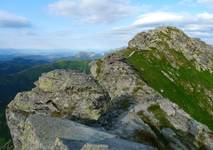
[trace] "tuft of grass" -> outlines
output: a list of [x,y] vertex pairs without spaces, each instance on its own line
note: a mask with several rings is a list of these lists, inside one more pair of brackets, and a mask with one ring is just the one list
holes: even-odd
[[135,140],[140,143],[146,143],[144,144],[148,143],[156,147],[158,147],[162,149],[161,147],[163,147],[161,143],[150,133],[146,131],[142,130],[136,130],[135,133]]
[[99,75],[101,72],[101,67],[103,62],[101,61],[103,60],[97,60],[96,64],[97,64],[96,74]]
[[137,114],[145,123],[149,125],[149,126],[158,138],[158,141],[155,141],[151,135],[140,131],[141,130],[135,132],[135,137],[138,142],[142,142],[142,144],[144,140],[147,142],[151,143],[155,145],[160,149],[164,150],[168,144],[168,142],[166,138],[162,135],[160,129],[152,124],[149,118],[146,115],[145,116],[143,111],[138,112]]
[[148,111],[152,112],[159,121],[160,125],[160,128],[173,128],[173,127],[172,125],[166,117],[167,116],[165,112],[162,110],[158,104],[153,104],[155,105],[151,105],[148,109]]

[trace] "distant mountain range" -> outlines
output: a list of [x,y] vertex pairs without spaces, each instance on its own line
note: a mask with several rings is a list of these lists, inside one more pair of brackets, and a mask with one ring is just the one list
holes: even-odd
[[[6,75],[13,74],[18,72],[29,68],[36,65],[48,64],[49,63],[60,60],[93,60],[101,57],[105,54],[103,54],[92,52],[83,52],[83,51],[75,54],[69,55],[61,54],[57,54],[39,55],[21,55],[17,57],[16,57],[13,55],[8,55],[6,54],[0,55],[0,76],[2,75]],[[1,59],[2,58],[4,59]]]
[[[80,52],[67,55],[64,53],[58,53],[60,54],[55,53],[36,55],[28,55],[22,51],[19,51],[15,50],[6,52],[6,50],[0,50],[0,89],[2,91],[0,94],[0,104],[13,98],[18,91],[27,90],[28,88],[26,87],[32,88],[33,81],[34,81],[44,72],[59,68],[70,68],[78,69],[79,65],[82,65],[82,63],[97,59],[105,55],[104,53],[86,52]],[[75,64],[77,67],[71,65]],[[15,55],[10,55],[13,53]]]
[[52,60],[53,61],[56,59],[58,59],[70,57],[75,57],[75,55],[78,59],[80,57],[78,56],[86,58],[92,58],[105,55],[106,51],[98,51],[90,50],[86,51],[74,50],[42,50],[24,49],[1,49],[0,47],[0,61],[6,61],[19,57],[23,58],[38,59]]

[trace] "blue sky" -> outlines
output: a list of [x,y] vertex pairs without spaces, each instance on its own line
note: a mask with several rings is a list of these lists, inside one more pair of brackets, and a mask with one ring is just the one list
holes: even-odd
[[102,50],[118,48],[126,46],[129,40],[138,32],[164,25],[169,25],[176,26],[187,32],[190,36],[200,38],[210,44],[213,44],[213,0],[155,0],[151,1],[149,0],[0,0],[0,48],[31,49],[65,49],[94,50]]

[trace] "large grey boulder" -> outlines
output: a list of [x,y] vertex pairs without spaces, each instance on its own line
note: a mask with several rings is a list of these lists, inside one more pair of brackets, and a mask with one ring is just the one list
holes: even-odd
[[6,116],[7,114],[7,121],[10,128],[11,133],[16,150],[23,144],[20,140],[22,133],[25,128],[24,123],[29,116],[33,114],[44,114],[48,116],[58,117],[70,119],[79,119],[79,118],[83,121],[90,121],[97,120],[106,110],[108,106],[109,100],[108,94],[101,88],[91,76],[74,71],[56,70],[42,75],[36,83],[37,86],[32,91],[19,93],[15,98],[8,106]]
[[31,115],[26,121],[24,125],[25,129],[23,135],[18,139],[22,140],[22,145],[19,150],[29,150],[27,149],[36,150],[131,150],[156,150],[152,147],[120,139],[116,136],[102,131],[97,130],[75,122],[64,119],[56,118],[49,117],[41,115]]
[[135,92],[139,88],[144,85],[144,81],[140,80],[140,78],[131,67],[124,62],[119,60],[122,60],[122,56],[117,56],[116,54],[112,54],[105,58],[91,63],[91,73],[92,75],[99,83],[107,91],[112,99],[124,95],[130,95]]

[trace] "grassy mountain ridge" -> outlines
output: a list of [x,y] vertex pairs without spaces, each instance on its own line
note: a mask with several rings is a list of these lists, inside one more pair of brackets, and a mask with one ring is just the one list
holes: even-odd
[[[180,51],[173,49],[165,43],[161,41],[160,48],[156,46],[154,47],[149,47],[149,49],[143,49],[139,50],[135,48],[128,48],[125,52],[126,62],[132,66],[146,83],[160,93],[165,97],[174,102],[193,117],[193,118],[202,123],[207,125],[213,131],[213,103],[207,93],[212,91],[213,87],[213,75],[210,71],[206,70],[198,70],[193,60],[188,60]],[[165,37],[171,39],[170,35],[167,34]]]

